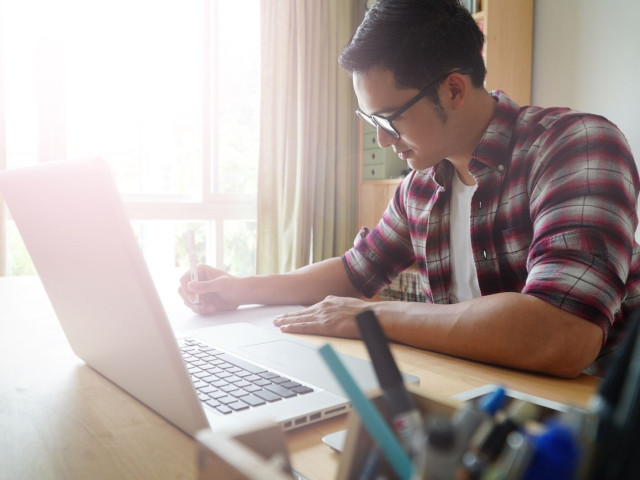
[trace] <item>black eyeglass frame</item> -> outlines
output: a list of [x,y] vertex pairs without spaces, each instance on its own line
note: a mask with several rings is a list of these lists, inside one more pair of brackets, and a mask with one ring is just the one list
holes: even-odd
[[382,115],[375,114],[370,116],[363,112],[357,107],[355,114],[369,125],[374,128],[380,127],[394,138],[399,139],[400,135],[392,123],[397,118],[420,100],[431,90],[451,75],[455,73],[466,74],[474,73],[472,68],[463,68],[451,71],[437,78],[423,89],[414,97],[401,107],[393,114],[387,117]]

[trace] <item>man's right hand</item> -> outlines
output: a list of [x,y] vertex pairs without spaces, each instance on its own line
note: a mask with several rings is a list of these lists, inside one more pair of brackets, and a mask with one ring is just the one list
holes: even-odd
[[[186,306],[190,308],[195,312],[202,315],[209,315],[219,311],[232,310],[236,309],[241,303],[239,300],[240,292],[240,279],[220,270],[201,263],[198,267],[198,281],[192,281],[190,272],[186,272],[180,279],[180,285],[178,292],[182,298]],[[199,302],[194,302],[197,297]]]

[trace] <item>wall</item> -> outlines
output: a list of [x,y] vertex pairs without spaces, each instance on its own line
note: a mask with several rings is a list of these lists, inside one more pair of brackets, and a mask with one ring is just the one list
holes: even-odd
[[618,125],[628,139],[637,164],[640,165],[640,27],[640,2],[632,0],[535,0],[532,94],[532,104],[544,106],[565,106],[602,115]]

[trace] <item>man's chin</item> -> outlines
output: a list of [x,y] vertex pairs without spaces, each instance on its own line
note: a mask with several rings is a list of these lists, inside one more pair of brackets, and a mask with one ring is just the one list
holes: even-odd
[[410,150],[411,154],[404,159],[407,163],[409,168],[413,170],[421,171],[426,170],[434,166],[440,162],[440,160],[434,161],[431,159],[426,159],[415,155],[415,152],[411,151]]
[[408,167],[414,170],[420,171],[425,170],[432,166],[432,165],[420,160],[415,158],[409,157],[407,160]]

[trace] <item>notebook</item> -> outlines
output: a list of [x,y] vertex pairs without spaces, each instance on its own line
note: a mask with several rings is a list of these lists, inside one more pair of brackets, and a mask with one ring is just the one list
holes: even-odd
[[[134,234],[107,164],[101,159],[51,162],[0,172],[0,191],[19,230],[71,348],[86,364],[191,436],[206,426],[215,431],[267,420],[278,422],[287,430],[345,413],[351,409],[348,399],[319,355],[315,346],[292,336],[246,323],[232,323],[188,331],[189,340],[176,338]],[[231,385],[220,409],[214,401],[224,397],[203,396],[202,381],[206,373],[218,373],[220,353],[227,368],[232,355],[256,366],[286,387],[298,388],[297,394],[275,400],[254,394],[246,408],[233,400],[241,398]],[[364,391],[379,387],[371,363],[342,354],[343,360]],[[417,382],[417,376],[405,375],[407,382]],[[241,380],[256,374],[243,372]],[[185,359],[200,364],[186,366]],[[276,386],[262,391],[278,392]],[[206,365],[199,363],[205,356]]]

